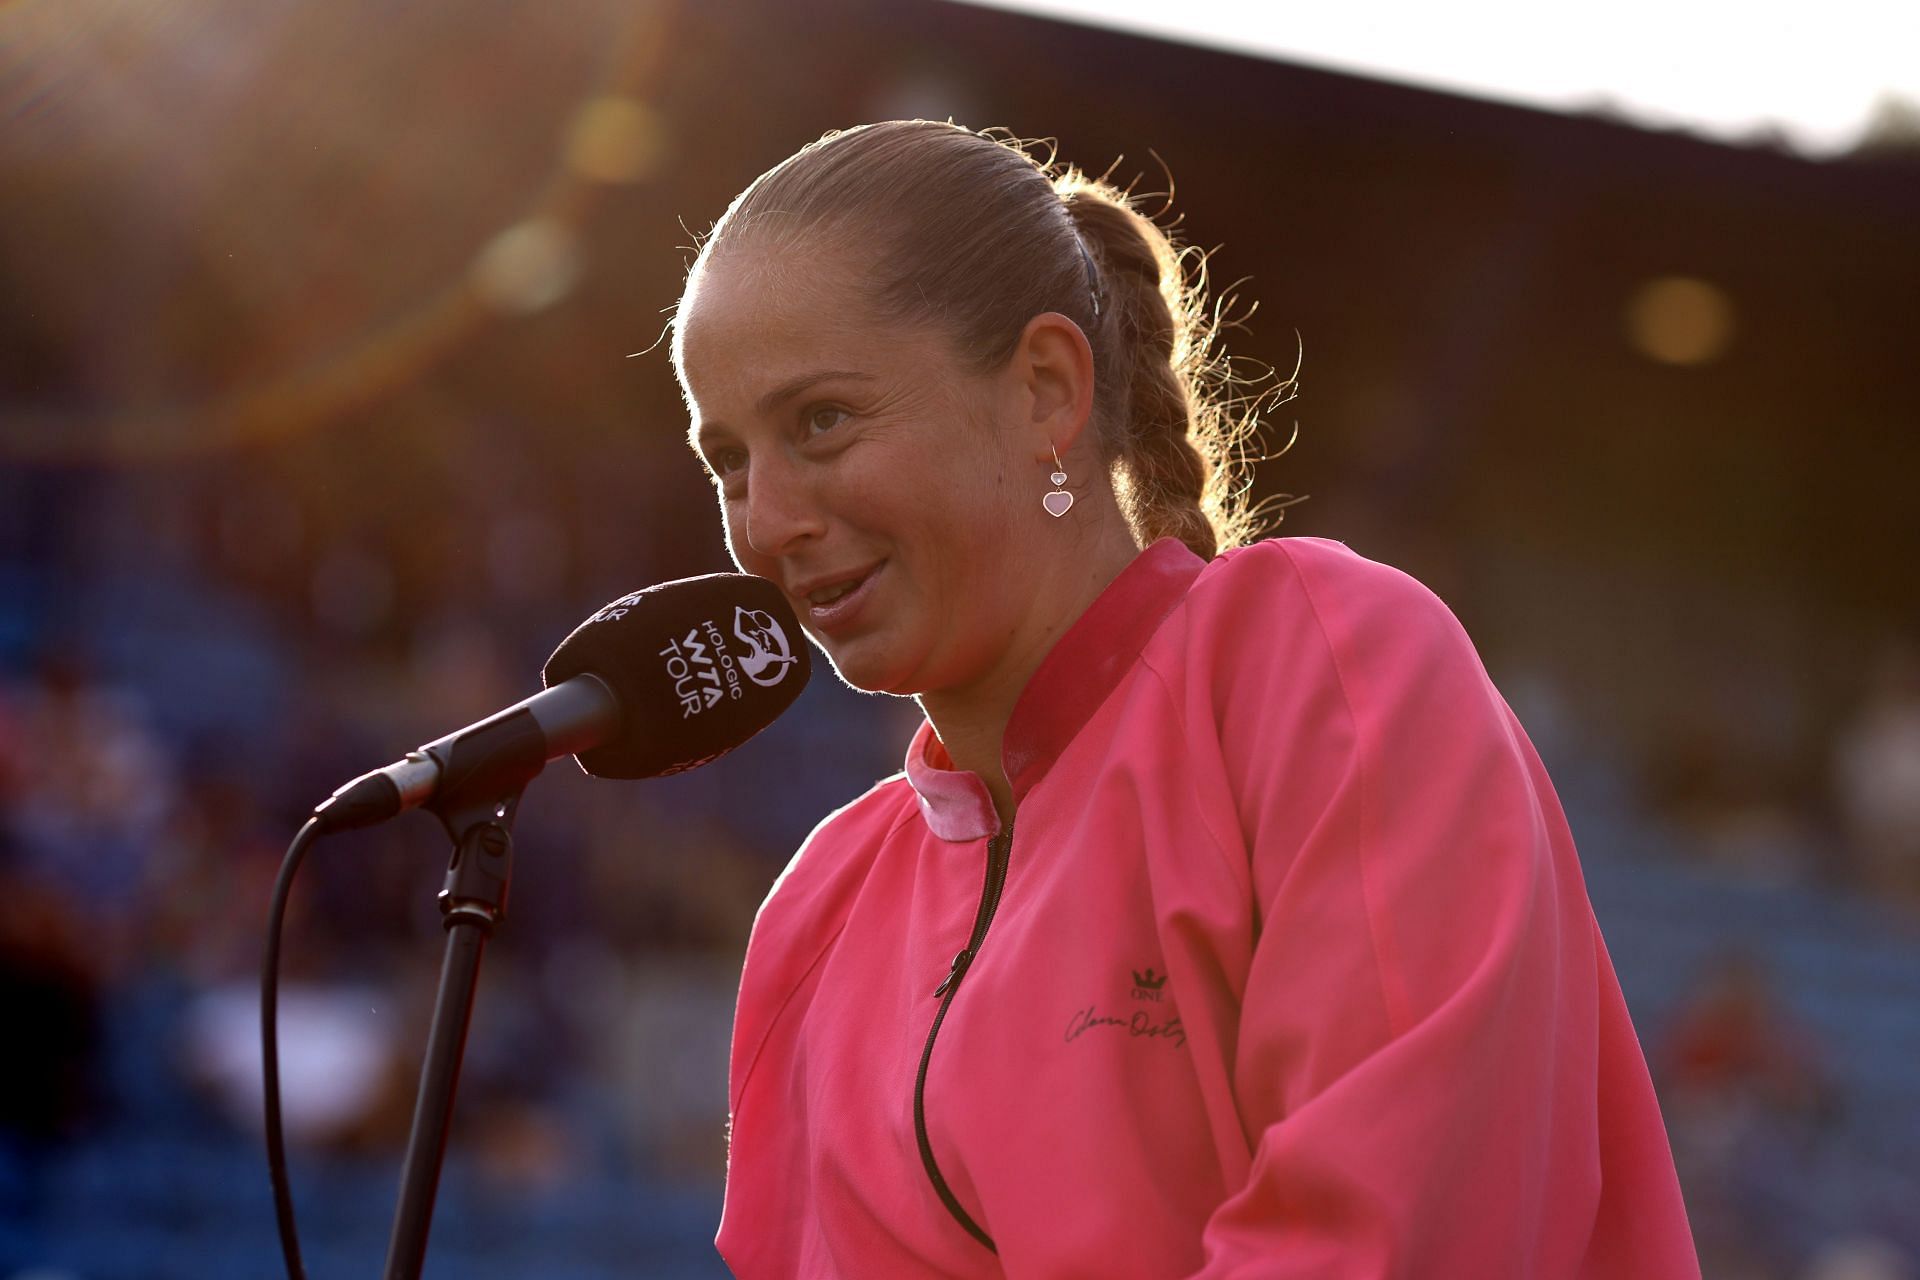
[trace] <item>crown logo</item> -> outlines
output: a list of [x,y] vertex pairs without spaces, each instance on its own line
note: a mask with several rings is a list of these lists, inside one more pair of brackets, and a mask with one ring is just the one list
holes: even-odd
[[1164,974],[1156,975],[1154,968],[1150,966],[1143,971],[1131,971],[1135,987],[1152,991],[1156,991],[1165,985],[1168,976]]

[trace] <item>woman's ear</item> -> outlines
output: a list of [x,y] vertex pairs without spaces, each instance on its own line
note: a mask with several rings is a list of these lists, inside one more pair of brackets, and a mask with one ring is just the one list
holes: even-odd
[[1034,460],[1051,462],[1056,453],[1064,457],[1091,419],[1094,394],[1094,368],[1090,344],[1080,327],[1063,313],[1049,312],[1034,316],[1025,327],[1011,361],[1024,410],[1024,424],[1034,431]]

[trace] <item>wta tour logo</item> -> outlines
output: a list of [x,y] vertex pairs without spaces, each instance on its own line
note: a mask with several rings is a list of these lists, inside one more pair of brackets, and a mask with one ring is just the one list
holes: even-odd
[[742,674],[761,688],[778,685],[796,661],[782,626],[766,612],[737,607],[733,635],[747,651],[736,659],[734,647],[712,619],[702,622],[677,639],[671,637],[660,653],[685,719],[697,716],[725,700],[736,700],[746,695]]
[[736,607],[734,635],[749,646],[750,652],[741,659],[741,668],[755,684],[765,687],[778,685],[795,662],[787,637],[777,621],[764,611]]

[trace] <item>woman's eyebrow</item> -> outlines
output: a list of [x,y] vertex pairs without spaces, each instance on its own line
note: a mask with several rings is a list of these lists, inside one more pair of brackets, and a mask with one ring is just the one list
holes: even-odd
[[779,385],[762,397],[757,404],[757,411],[763,415],[778,407],[781,403],[798,395],[817,383],[835,380],[849,380],[867,382],[875,380],[873,375],[856,371],[826,370],[802,374]]
[[[868,382],[877,380],[874,375],[858,371],[838,370],[824,370],[806,373],[787,380],[764,395],[756,404],[756,413],[766,415],[786,401],[792,399],[816,384],[837,380]],[[731,433],[724,424],[696,420],[690,426],[687,435],[688,445],[704,458],[707,449],[719,438],[731,438]]]

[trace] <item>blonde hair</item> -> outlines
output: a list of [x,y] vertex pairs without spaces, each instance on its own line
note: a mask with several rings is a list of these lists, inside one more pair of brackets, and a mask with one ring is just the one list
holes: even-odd
[[1088,338],[1095,357],[1095,424],[1101,459],[1110,469],[1122,513],[1140,546],[1173,535],[1205,559],[1261,536],[1266,503],[1250,503],[1247,446],[1257,435],[1260,410],[1290,398],[1295,381],[1242,378],[1218,344],[1227,305],[1209,304],[1204,254],[1183,246],[1138,207],[1132,193],[1036,152],[1033,145],[996,132],[975,132],[950,123],[915,120],[877,123],[827,134],[763,174],[738,195],[701,247],[692,273],[746,240],[794,246],[823,232],[872,249],[877,302],[891,317],[941,326],[983,371],[1003,365],[1032,316],[1052,310],[1073,318]]

